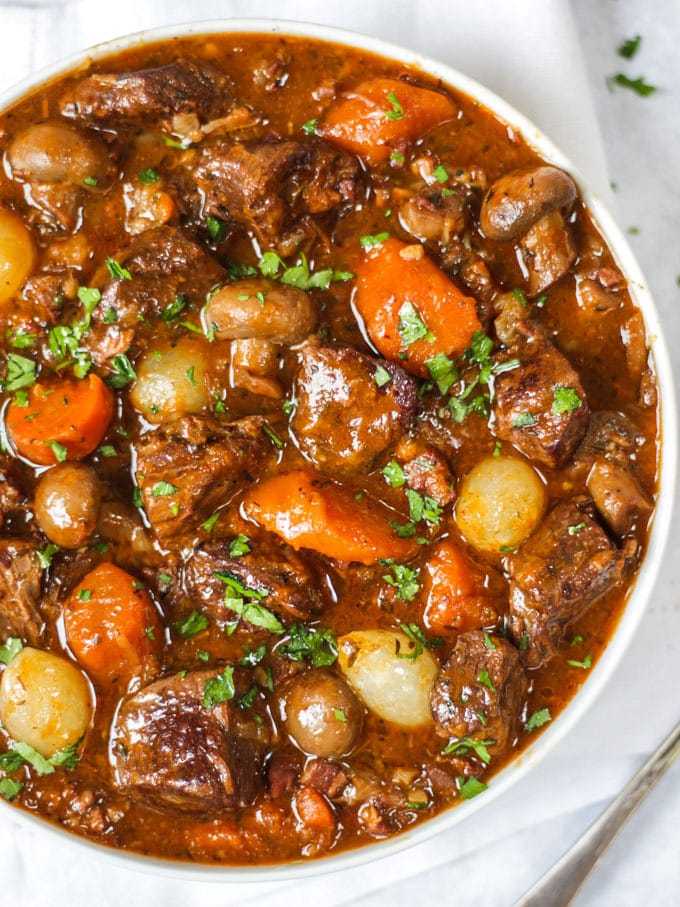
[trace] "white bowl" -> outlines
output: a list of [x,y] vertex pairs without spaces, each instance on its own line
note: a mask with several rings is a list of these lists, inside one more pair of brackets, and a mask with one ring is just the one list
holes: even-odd
[[79,849],[83,858],[90,854],[125,868],[195,881],[244,882],[286,881],[346,869],[394,854],[422,842],[462,822],[473,813],[488,806],[538,764],[579,721],[605,687],[631,641],[649,600],[661,562],[673,512],[678,446],[677,414],[672,371],[658,316],[651,294],[627,241],[595,191],[590,189],[577,169],[537,127],[507,102],[480,84],[451,67],[403,47],[345,30],[313,24],[264,19],[223,19],[169,26],[143,31],[100,44],[62,60],[24,80],[0,96],[0,110],[4,110],[32,90],[83,65],[113,53],[172,37],[226,33],[267,33],[314,38],[351,46],[418,67],[478,101],[519,132],[542,158],[569,172],[576,180],[582,196],[627,281],[632,298],[642,312],[657,379],[660,401],[660,474],[655,514],[646,554],[620,620],[608,646],[571,702],[539,737],[493,779],[484,795],[461,803],[395,837],[324,858],[273,866],[239,867],[192,864],[144,856],[95,844],[3,802],[0,806],[4,816],[36,826]]

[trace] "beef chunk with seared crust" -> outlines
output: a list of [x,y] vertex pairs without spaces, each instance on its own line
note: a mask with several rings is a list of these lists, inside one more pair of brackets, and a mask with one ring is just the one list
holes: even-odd
[[203,118],[227,112],[233,104],[228,76],[203,61],[180,59],[164,66],[125,73],[97,73],[79,81],[60,99],[60,111],[63,116],[73,119],[95,123],[104,121],[127,122],[145,122],[168,118],[177,113],[191,113]]
[[147,517],[161,543],[196,528],[219,506],[228,502],[235,494],[254,481],[254,473],[270,451],[262,430],[263,417],[252,416],[227,424],[208,417],[185,416],[161,426],[157,431],[144,435],[136,446],[136,475]]
[[431,708],[435,723],[435,731],[442,737],[493,740],[493,753],[500,753],[512,744],[519,727],[519,718],[528,689],[528,683],[521,664],[519,654],[513,645],[501,637],[490,637],[478,629],[460,635],[450,657],[440,670],[431,695]]
[[507,360],[518,359],[517,365],[499,373],[495,381],[493,432],[500,438],[514,445],[529,458],[552,468],[559,468],[567,462],[585,435],[589,420],[589,410],[585,393],[577,373],[566,358],[544,335],[540,328],[525,319],[515,301],[504,307],[502,313],[496,320],[496,330],[508,349]]
[[0,640],[4,641],[9,636],[19,637],[32,645],[40,643],[44,634],[45,620],[40,610],[42,569],[39,561],[35,543],[29,539],[14,539],[2,538],[0,542]]
[[[224,606],[225,594],[229,591],[227,585],[217,574],[229,575],[247,589],[256,591],[263,606],[277,614],[282,619],[309,619],[328,606],[328,598],[320,577],[303,556],[283,544],[259,554],[257,550],[236,559],[229,555],[229,543],[225,540],[216,540],[200,544],[187,562],[184,573],[185,590],[193,602],[211,613],[217,620],[232,621],[235,613]],[[247,608],[242,618],[247,622]],[[237,592],[231,592],[232,597],[238,597]]]
[[328,212],[354,200],[360,171],[356,158],[320,142],[314,144],[291,141],[280,141],[249,145],[219,138],[204,148],[195,173],[198,186],[205,194],[205,213],[236,223],[254,235],[264,250],[273,250],[282,255],[290,255],[313,230],[311,218]]
[[510,626],[513,637],[522,650],[522,660],[531,667],[538,667],[553,656],[567,626],[585,612],[589,606],[623,578],[627,571],[627,552],[619,551],[602,529],[575,501],[566,501],[556,505],[533,534],[523,543],[518,552],[509,559],[510,587]]
[[[103,287],[101,300],[92,315],[92,330],[84,337],[84,345],[98,365],[103,365],[116,354],[125,352],[133,342],[136,329],[143,320],[156,318],[180,297],[186,297],[186,303],[201,307],[211,291],[225,279],[226,273],[220,264],[208,254],[204,248],[182,229],[170,226],[163,226],[146,231],[135,239],[128,248],[118,253],[114,260],[130,272],[131,280],[114,278]],[[115,313],[115,320],[111,324],[111,312]]]
[[205,698],[212,680],[224,672],[196,671],[182,676],[174,675],[152,683],[125,700],[117,714],[111,733],[111,748],[115,782],[133,798],[148,802],[151,806],[205,814],[250,805],[263,785],[263,760],[269,733],[234,702],[245,690],[245,684],[234,674],[235,697],[215,704]]
[[352,471],[369,466],[386,448],[400,437],[413,416],[417,404],[416,382],[397,365],[370,357],[349,348],[319,347],[308,344],[300,354],[301,365],[295,384],[297,407],[291,423],[291,429],[303,454],[318,467],[327,471]]

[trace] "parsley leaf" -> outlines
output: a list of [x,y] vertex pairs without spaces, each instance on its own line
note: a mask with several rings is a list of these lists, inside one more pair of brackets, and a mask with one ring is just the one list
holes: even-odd
[[378,365],[374,374],[373,377],[376,384],[379,388],[382,388],[392,380],[392,376],[382,365]]
[[202,704],[204,708],[211,709],[224,702],[229,701],[235,696],[235,686],[233,676],[234,670],[231,665],[227,665],[222,673],[206,681],[204,689],[204,693]]
[[227,230],[227,224],[219,218],[209,215],[206,217],[206,227],[212,241],[218,243],[223,240]]
[[263,643],[253,650],[246,647],[244,650],[244,654],[239,663],[239,667],[255,667],[263,660],[267,653],[267,645]]
[[0,780],[0,794],[6,799],[11,802],[17,795],[23,787],[23,783],[6,777]]
[[528,732],[532,732],[550,722],[552,718],[551,714],[548,708],[543,708],[532,713],[527,720],[525,724],[525,730]]
[[316,134],[316,130],[318,125],[318,118],[313,118],[302,124],[302,131],[307,135],[312,135]]
[[50,542],[40,551],[36,551],[39,563],[42,569],[48,569],[51,565],[53,556],[61,549],[56,545]]
[[393,460],[392,459],[380,472],[385,476],[392,488],[400,487],[404,485],[406,481],[406,476],[404,471],[400,464]]
[[435,356],[425,361],[425,366],[427,367],[432,379],[437,385],[439,392],[444,396],[454,383],[458,381],[459,377],[458,371],[454,363],[444,352],[440,352]]
[[114,369],[114,374],[107,379],[108,384],[115,389],[120,389],[135,380],[137,376],[135,371],[127,356],[123,353],[119,353],[112,358],[111,363]]
[[387,231],[372,235],[369,234],[360,236],[359,241],[360,245],[365,251],[369,251],[379,246],[390,238],[390,233]]
[[132,278],[130,271],[123,267],[112,257],[106,257],[106,265],[112,279],[125,280],[131,280]]
[[162,480],[154,485],[150,493],[152,497],[159,497],[172,496],[181,490],[176,486],[166,481]]
[[491,691],[495,691],[495,687],[491,678],[487,670],[486,669],[482,669],[479,674],[477,680]]
[[338,657],[338,652],[336,636],[332,629],[316,628],[311,628],[300,622],[294,622],[291,626],[289,632],[289,641],[278,649],[278,654],[287,656],[290,660],[297,661],[309,660],[312,665],[319,667],[332,665]]
[[570,387],[560,386],[555,386],[553,393],[552,413],[556,415],[560,415],[566,413],[571,413],[582,406],[582,401],[575,389]]
[[208,620],[206,616],[196,610],[192,610],[190,613],[180,620],[176,621],[173,626],[178,635],[183,639],[189,639],[194,637],[208,628]]
[[43,756],[29,744],[23,741],[17,741],[12,745],[12,750],[22,757],[36,772],[39,776],[48,775],[54,773],[55,767]]
[[9,353],[7,359],[7,366],[6,377],[4,383],[4,389],[11,392],[34,384],[36,379],[36,363],[32,360],[15,353]]
[[536,418],[531,412],[525,412],[519,414],[514,417],[511,424],[513,428],[522,428],[532,426],[536,424]]
[[172,323],[186,307],[188,303],[187,295],[182,293],[177,296],[174,301],[163,309],[160,314],[161,319],[166,323]]
[[488,751],[487,747],[495,742],[489,739],[478,741],[468,737],[464,737],[454,742],[449,743],[442,751],[442,755],[464,755],[472,750],[475,754],[484,764],[488,765],[491,760],[491,756]]
[[404,115],[403,108],[396,96],[395,91],[388,92],[387,99],[391,105],[391,110],[387,111],[385,115],[389,120],[394,121],[403,119]]
[[440,163],[434,170],[432,174],[437,181],[441,183],[446,183],[449,178],[449,174],[445,166]]
[[657,91],[657,87],[646,82],[643,76],[633,79],[620,72],[610,77],[609,84],[614,84],[632,90],[641,97],[648,97]]
[[160,177],[157,171],[154,168],[150,167],[145,169],[138,174],[138,178],[141,183],[145,185],[149,185],[154,183],[158,181]]
[[569,666],[585,670],[589,669],[592,665],[592,655],[588,653],[582,661],[572,659],[568,659],[567,663]]
[[23,647],[23,642],[17,637],[10,636],[0,647],[0,662],[7,666]]
[[418,625],[414,623],[408,624],[400,624],[399,628],[414,646],[413,651],[407,652],[396,651],[397,658],[401,658],[409,660],[415,660],[423,653],[424,648],[428,647],[428,641],[423,632]]
[[638,34],[631,38],[623,40],[617,49],[618,55],[629,60],[635,56],[640,47],[641,41],[642,40],[641,35]]
[[250,553],[251,549],[249,545],[249,538],[242,534],[240,534],[229,542],[229,549],[228,549],[230,557],[237,558]]
[[418,570],[390,561],[385,561],[381,560],[380,563],[384,566],[389,567],[392,571],[392,575],[386,574],[382,576],[383,580],[396,589],[397,597],[404,601],[409,602],[413,600],[419,591]]
[[474,777],[470,777],[466,780],[462,781],[460,784],[459,791],[461,799],[471,799],[487,789],[487,785]]
[[398,331],[404,346],[407,347],[419,340],[425,340],[428,342],[433,342],[435,337],[421,318],[417,310],[411,301],[406,300],[401,307],[398,313]]

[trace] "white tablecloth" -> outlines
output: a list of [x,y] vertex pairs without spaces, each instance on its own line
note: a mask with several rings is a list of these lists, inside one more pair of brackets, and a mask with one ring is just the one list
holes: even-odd
[[[680,7],[675,0],[646,5],[643,0],[574,0],[573,14],[566,0],[483,0],[465,5],[446,0],[372,0],[331,0],[322,5],[304,0],[195,0],[190,6],[179,0],[118,0],[114,5],[95,0],[32,7],[0,3],[0,90],[37,68],[89,44],[142,28],[194,18],[271,16],[321,22],[362,31],[415,48],[450,63],[498,91],[546,130],[605,196],[609,182],[597,121],[601,125],[620,223],[640,231],[631,237],[659,306],[678,374],[680,339],[680,215],[678,209],[680,124],[676,46],[680,30]],[[294,903],[406,907],[415,902],[507,907],[542,873],[598,813],[677,719],[680,613],[675,595],[680,585],[680,560],[674,554],[680,531],[677,519],[663,569],[637,637],[601,699],[539,767],[493,805],[433,841],[366,867],[295,883],[220,886],[155,878],[82,857],[43,832],[14,821],[5,810],[0,818],[0,873],[3,901],[8,904],[194,907],[246,903],[277,907]],[[636,907],[646,901],[662,907],[680,904],[679,822],[680,818],[680,771],[676,767],[661,784],[621,836],[576,903]],[[629,91],[606,92],[604,76],[620,69],[647,78],[664,89],[644,101]],[[614,54],[619,39],[642,33],[640,56],[628,65]]]

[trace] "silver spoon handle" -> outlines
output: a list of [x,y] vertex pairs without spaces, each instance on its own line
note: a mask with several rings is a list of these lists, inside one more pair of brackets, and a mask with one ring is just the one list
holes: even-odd
[[606,809],[574,844],[517,903],[514,907],[567,907],[608,846],[616,836],[626,821],[680,752],[680,722],[638,771]]

